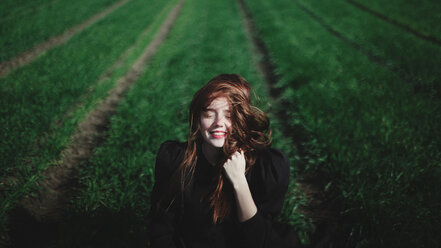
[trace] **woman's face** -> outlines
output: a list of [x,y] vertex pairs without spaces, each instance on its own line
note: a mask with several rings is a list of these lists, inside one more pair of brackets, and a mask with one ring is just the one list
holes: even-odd
[[230,111],[230,106],[227,98],[223,97],[218,97],[212,101],[205,111],[201,113],[200,125],[201,127],[201,132],[204,142],[216,148],[220,148],[224,145],[228,130],[230,130],[231,126]]

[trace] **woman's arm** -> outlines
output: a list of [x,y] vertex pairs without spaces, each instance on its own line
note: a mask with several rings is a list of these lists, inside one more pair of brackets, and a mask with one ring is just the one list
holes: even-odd
[[242,222],[246,221],[252,218],[257,212],[257,208],[252,197],[249,187],[248,183],[245,177],[244,178],[244,179],[238,182],[233,186],[234,188],[235,195],[237,207],[237,212],[239,221]]
[[239,221],[242,222],[246,221],[253,217],[257,212],[257,208],[255,204],[247,181],[245,176],[245,172],[246,164],[243,152],[236,152],[224,165],[224,167],[226,174],[233,186],[234,190],[237,207],[237,213]]
[[168,203],[167,201],[163,201],[161,205],[158,204],[167,192],[166,191],[170,179],[175,167],[170,158],[176,153],[176,142],[170,141],[166,141],[161,146],[157,155],[155,169],[155,183],[151,195],[151,209],[149,215],[149,233],[150,247],[155,248],[176,248],[175,239],[176,236],[174,223],[175,219],[175,214],[172,207],[168,212],[164,209]]
[[274,217],[280,213],[289,181],[289,163],[285,155],[280,151],[276,149],[269,149],[254,166],[248,182],[245,176],[245,160],[242,153],[237,153],[229,160],[224,165],[226,174],[233,186],[237,205],[237,214],[240,222],[238,226],[238,233],[240,236],[241,247],[267,248],[301,247],[297,236],[292,228],[283,232],[273,223]]

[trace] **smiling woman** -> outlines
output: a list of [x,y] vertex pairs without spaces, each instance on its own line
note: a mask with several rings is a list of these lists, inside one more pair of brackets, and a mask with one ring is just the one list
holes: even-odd
[[300,243],[293,231],[285,230],[283,235],[277,229],[278,225],[274,223],[274,219],[280,212],[289,180],[289,163],[283,151],[271,148],[271,133],[268,116],[252,104],[250,94],[252,90],[248,82],[241,76],[234,74],[221,74],[211,80],[195,94],[190,107],[190,130],[187,142],[167,141],[161,145],[156,159],[155,182],[151,197],[150,228],[150,239],[152,247],[295,247]]
[[224,144],[228,132],[231,128],[231,124],[230,107],[227,98],[223,97],[219,97],[212,101],[210,105],[202,112],[201,119],[201,133],[203,138],[205,142],[202,144],[206,144],[216,148],[222,148]]

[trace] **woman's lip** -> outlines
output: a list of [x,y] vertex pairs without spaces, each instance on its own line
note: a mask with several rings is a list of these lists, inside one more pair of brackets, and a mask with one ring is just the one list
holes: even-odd
[[213,134],[215,133],[210,133],[210,135],[214,138],[222,138],[226,137],[226,133],[222,134],[224,135]]
[[225,134],[228,132],[222,131],[211,131],[210,134],[219,133],[221,133]]

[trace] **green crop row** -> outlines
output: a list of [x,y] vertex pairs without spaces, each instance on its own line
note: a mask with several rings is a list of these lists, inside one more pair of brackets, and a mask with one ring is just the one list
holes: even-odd
[[[1,164],[3,173],[1,178],[3,183],[11,176],[16,177],[20,180],[12,185],[2,184],[2,188],[9,187],[2,193],[1,214],[1,223],[5,223],[7,210],[11,209],[24,196],[40,177],[38,172],[48,167],[57,165],[60,161],[60,152],[70,143],[72,134],[80,121],[84,118],[85,114],[95,107],[115,84],[116,80],[126,73],[145,46],[149,44],[171,6],[162,1],[151,2],[147,9],[143,1],[133,1],[84,32],[75,37],[64,46],[55,49],[28,66],[18,70],[2,81],[1,96],[2,116],[0,123],[2,140],[1,151],[3,160]],[[110,67],[114,70],[101,80],[99,78]],[[147,28],[149,32],[141,34]],[[128,24],[131,28],[127,29]]]
[[[66,1],[55,1],[41,7],[32,12],[26,13],[23,16],[19,11],[16,15],[10,14],[7,19],[1,19],[0,32],[0,61],[5,61],[54,36],[62,34],[65,30],[82,22],[114,3],[117,0],[108,0],[88,1],[84,0],[74,1]],[[20,6],[17,2],[14,6]]]
[[[246,0],[247,4],[253,15],[261,36],[270,52],[280,78],[277,86],[285,90],[282,96],[288,116],[293,116],[290,126],[296,127],[295,118],[299,113],[305,121],[304,125],[317,137],[317,146],[322,147],[327,159],[325,163],[312,162],[324,167],[333,178],[331,183],[338,186],[345,202],[341,218],[349,222],[350,228],[347,242],[358,242],[358,247],[435,247],[440,241],[436,233],[441,226],[439,210],[441,195],[434,185],[439,185],[441,172],[441,154],[438,149],[441,145],[441,134],[438,126],[441,120],[439,113],[440,103],[436,99],[415,94],[413,85],[398,78],[395,74],[371,61],[363,54],[333,34],[292,0],[269,1],[259,0]],[[362,35],[350,24],[361,22],[355,14],[351,21],[340,17],[340,22],[332,25],[347,25],[344,34],[363,37],[373,34],[369,30],[385,30],[388,24],[378,22],[375,26],[367,25]],[[318,14],[323,19],[345,9],[337,1],[332,4],[322,3],[328,11]],[[401,37],[385,36],[383,42],[401,44]],[[415,66],[426,58],[415,55]],[[427,74],[417,74],[422,77],[431,76]],[[354,13],[343,13],[350,16]]]
[[441,21],[441,2],[434,0],[407,1],[395,0],[384,1],[376,0],[364,1],[360,0],[351,0],[369,9],[388,17],[421,33],[427,36],[431,36],[441,40],[441,27],[439,24]]
[[441,96],[441,83],[440,85],[441,71],[437,68],[441,62],[441,47],[416,37],[412,34],[354,7],[343,0],[333,1],[311,1],[297,0],[303,6],[313,13],[318,16],[328,25],[348,39],[358,44],[363,48],[368,50],[371,54],[380,58],[390,67],[403,77],[414,87],[414,91],[424,97],[433,96],[437,97]]
[[[187,0],[168,38],[147,68],[145,72],[128,93],[112,120],[108,138],[97,150],[91,162],[82,167],[80,178],[83,189],[79,197],[75,199],[75,211],[78,216],[90,216],[89,223],[107,216],[123,215],[132,220],[121,226],[95,233],[91,238],[105,242],[114,243],[130,230],[135,230],[139,237],[145,235],[145,222],[136,226],[136,219],[141,220],[148,214],[150,193],[154,182],[154,169],[155,157],[161,143],[170,139],[183,141],[187,139],[188,127],[187,118],[189,105],[194,93],[212,77],[221,73],[239,73],[248,79],[262,98],[259,106],[267,111],[268,105],[264,105],[267,93],[265,86],[252,60],[251,46],[245,34],[238,6],[234,0],[219,1]],[[283,147],[290,142],[285,140],[277,128],[276,122],[274,145],[289,153],[290,146]],[[83,235],[88,235],[89,231],[84,229],[84,225],[73,219],[69,226],[81,226],[84,231]],[[109,232],[116,233],[115,229],[122,230],[119,234],[109,239]],[[292,217],[300,226],[300,217]],[[293,209],[299,202],[292,202]]]

